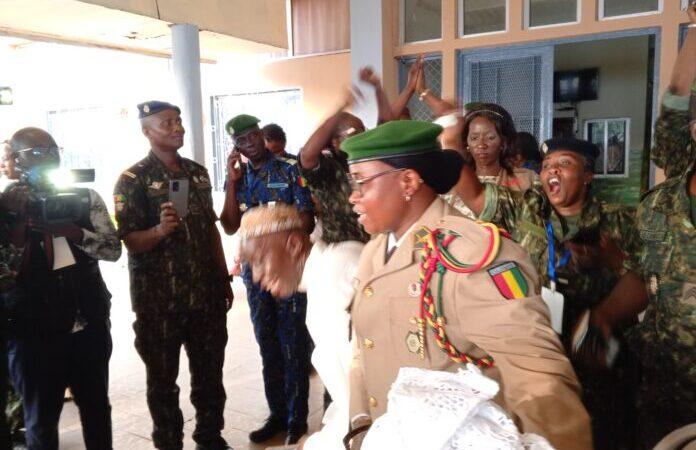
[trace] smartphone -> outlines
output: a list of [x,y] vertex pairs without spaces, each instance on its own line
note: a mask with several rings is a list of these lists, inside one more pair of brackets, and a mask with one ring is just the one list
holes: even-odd
[[186,217],[188,213],[189,179],[176,179],[169,181],[169,201],[172,202],[177,213],[180,218]]

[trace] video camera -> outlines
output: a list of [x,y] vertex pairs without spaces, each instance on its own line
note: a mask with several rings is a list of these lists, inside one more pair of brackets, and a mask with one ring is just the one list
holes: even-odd
[[47,224],[60,224],[73,223],[89,218],[90,200],[88,190],[71,187],[75,183],[93,182],[95,178],[94,169],[85,169],[65,170],[59,169],[60,159],[58,146],[28,148],[14,152],[15,167],[20,176],[19,183],[29,187],[29,200],[27,206],[28,217]]

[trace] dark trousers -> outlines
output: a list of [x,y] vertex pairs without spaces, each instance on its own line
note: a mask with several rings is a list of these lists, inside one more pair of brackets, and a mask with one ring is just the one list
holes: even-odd
[[310,353],[309,349],[310,339],[305,323],[307,300],[305,294],[295,294],[285,299],[276,299],[267,291],[263,291],[259,285],[252,283],[249,271],[245,270],[244,278],[255,336],[260,348],[263,366],[263,376],[266,399],[272,416],[287,423],[288,428],[302,430],[307,427],[309,382]]
[[197,443],[205,445],[218,441],[224,425],[223,415],[226,396],[223,384],[224,351],[227,342],[226,313],[223,308],[213,313],[197,312],[153,318],[136,315],[135,329],[135,346],[146,367],[147,377],[147,402],[153,422],[152,436],[155,447],[159,449],[183,449],[183,417],[179,405],[179,388],[176,382],[178,376],[180,352],[183,344],[188,356],[191,381],[190,399],[196,411],[196,427],[192,437]]
[[88,450],[112,449],[111,408],[108,397],[108,372],[112,346],[108,322],[90,323],[85,329],[76,333],[8,339],[8,348],[10,373],[14,387],[22,398],[27,445],[30,450],[58,450],[58,424],[63,405],[66,386],[70,387],[80,414],[85,445]]

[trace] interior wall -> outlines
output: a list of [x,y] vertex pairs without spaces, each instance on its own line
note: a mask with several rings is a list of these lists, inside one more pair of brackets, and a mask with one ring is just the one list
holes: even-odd
[[[303,101],[303,126],[299,129],[285,130],[288,135],[300,136],[302,141],[306,140],[318,125],[338,108],[351,81],[351,60],[350,51],[332,54],[283,59],[260,64],[242,60],[230,61],[207,67],[203,75],[204,120],[207,127],[211,126],[210,113],[210,97],[218,95],[263,92],[285,89],[298,88],[302,91]],[[211,133],[206,133],[206,152],[212,155]]]
[[[644,145],[646,118],[646,91],[648,72],[647,68],[649,39],[646,35],[627,38],[558,45],[555,49],[555,71],[563,71],[599,67],[599,96],[597,100],[578,102],[579,124],[578,138],[583,138],[585,120],[627,117],[631,118],[630,150],[642,150]],[[566,117],[573,114],[556,112],[553,117]],[[554,107],[567,106],[567,104],[555,104]]]
[[[585,121],[593,119],[631,118],[630,128],[628,177],[598,178],[593,182],[597,195],[604,201],[636,206],[640,198],[643,151],[645,145],[647,88],[649,72],[648,67],[649,37],[644,36],[558,45],[555,50],[555,71],[561,71],[599,67],[599,88],[597,100],[578,102],[578,138],[584,138]],[[571,112],[555,112],[554,117],[566,117],[573,116]],[[556,103],[554,107],[568,106],[568,103]]]

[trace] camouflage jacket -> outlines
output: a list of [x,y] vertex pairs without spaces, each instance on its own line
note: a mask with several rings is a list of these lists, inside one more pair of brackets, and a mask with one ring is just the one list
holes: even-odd
[[688,174],[672,178],[657,186],[646,195],[639,208],[637,217],[640,236],[644,243],[644,249],[641,258],[650,297],[650,301],[643,320],[636,329],[641,341],[643,359],[649,367],[660,367],[688,384],[690,392],[682,392],[690,397],[691,407],[696,403],[696,229],[691,220],[691,207],[687,189]]
[[666,93],[663,99],[661,111],[655,126],[655,137],[651,153],[651,159],[656,165],[664,170],[667,178],[678,177],[688,169],[696,158],[696,149],[692,142],[689,127],[690,118],[688,108],[689,96],[681,97]]
[[15,247],[8,241],[11,223],[10,219],[3,209],[0,208],[0,292],[4,292],[13,288],[15,284],[16,273],[22,258],[23,250]]
[[185,158],[180,158],[181,173],[171,173],[151,151],[148,156],[121,174],[113,191],[119,237],[123,238],[129,232],[146,230],[159,224],[161,204],[168,201],[169,181],[175,179],[189,179],[188,213],[177,230],[162,241],[151,251],[129,255],[129,262],[132,304],[134,312],[151,316],[190,310],[216,310],[224,305],[224,286],[218,270],[210,270],[216,266],[212,233],[217,217],[213,209],[212,189],[207,170],[202,166]]
[[[495,223],[509,231],[514,240],[521,244],[530,255],[541,277],[543,285],[549,286],[548,261],[548,241],[546,225],[550,220],[553,228],[555,253],[558,261],[570,242],[579,243],[588,246],[597,245],[600,235],[605,235],[613,239],[628,256],[624,263],[627,269],[639,272],[637,259],[640,251],[640,242],[636,230],[634,217],[630,210],[621,207],[603,204],[590,194],[577,224],[577,231],[570,235],[563,231],[565,220],[554,211],[541,187],[536,186],[525,192],[517,192],[492,184],[486,184],[486,197],[484,209],[479,216],[480,220]],[[571,259],[568,263],[557,269],[557,289],[565,296],[563,327],[564,335],[568,334],[581,312],[598,304],[612,289],[620,275],[607,267],[580,267]]]
[[369,241],[369,236],[357,222],[357,216],[353,211],[348,199],[351,194],[351,190],[347,179],[348,166],[345,154],[321,154],[318,167],[311,169],[301,168],[301,173],[307,181],[313,196],[318,206],[318,215],[322,221],[322,240],[329,244],[347,241],[356,241],[365,242]]

